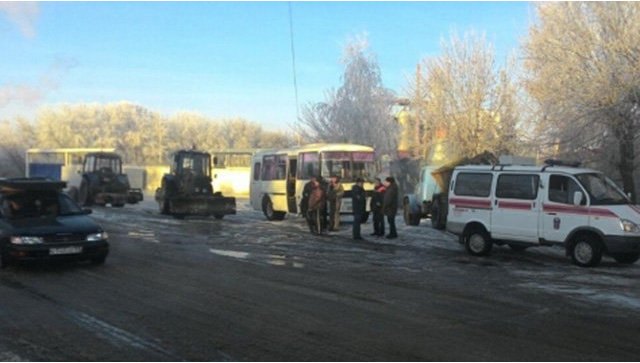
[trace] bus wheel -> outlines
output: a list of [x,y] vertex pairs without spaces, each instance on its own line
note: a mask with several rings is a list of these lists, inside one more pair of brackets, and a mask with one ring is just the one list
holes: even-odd
[[270,199],[269,197],[265,196],[263,199],[262,205],[262,209],[265,216],[269,221],[283,220],[285,215],[285,212],[278,212],[273,209],[273,204]]

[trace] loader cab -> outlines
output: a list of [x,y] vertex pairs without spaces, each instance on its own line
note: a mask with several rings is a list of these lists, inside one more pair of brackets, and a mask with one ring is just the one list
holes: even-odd
[[190,150],[180,150],[173,155],[171,166],[171,174],[176,175],[181,175],[186,173],[190,173],[198,176],[211,177],[211,158],[209,153]]
[[82,170],[83,173],[91,173],[98,172],[105,173],[122,174],[122,161],[119,155],[114,153],[91,153],[86,155],[83,165]]

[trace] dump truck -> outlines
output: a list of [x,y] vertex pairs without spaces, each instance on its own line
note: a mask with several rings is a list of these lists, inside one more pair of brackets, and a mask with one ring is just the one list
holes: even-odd
[[189,150],[184,149],[174,152],[171,157],[170,173],[164,175],[160,186],[155,193],[155,199],[159,206],[159,213],[173,216],[180,219],[186,216],[213,216],[217,219],[222,219],[225,215],[236,214],[236,202],[234,197],[225,197],[219,192],[213,192],[211,173],[211,157],[209,153],[193,149]]
[[66,193],[75,200],[85,206],[89,206],[93,204],[103,205],[110,204],[114,207],[122,207],[127,203],[134,204],[143,200],[143,194],[141,189],[135,188],[131,188],[128,177],[122,170],[122,160],[119,154],[112,152],[93,152],[85,155],[83,160],[82,169],[78,172],[81,176],[81,180],[69,180],[70,186]]
[[424,166],[421,170],[419,181],[415,188],[414,193],[405,195],[403,199],[404,215],[403,214],[406,225],[419,225],[421,218],[430,218],[432,227],[441,230],[445,228],[448,209],[448,188],[454,168],[461,165],[493,165],[498,163],[498,158],[490,152],[486,151],[473,157],[463,157],[443,165],[430,165]]

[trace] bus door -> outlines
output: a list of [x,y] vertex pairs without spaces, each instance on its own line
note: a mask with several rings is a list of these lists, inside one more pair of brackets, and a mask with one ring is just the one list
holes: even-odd
[[297,159],[290,156],[288,159],[288,169],[286,191],[287,195],[288,209],[289,213],[297,214],[296,189],[296,181],[297,163]]

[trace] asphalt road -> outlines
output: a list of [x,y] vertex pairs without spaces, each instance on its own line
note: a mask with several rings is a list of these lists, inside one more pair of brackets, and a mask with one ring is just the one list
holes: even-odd
[[[123,361],[234,360],[376,360],[637,360],[640,355],[640,265],[622,266],[607,258],[599,268],[585,269],[573,266],[560,248],[540,248],[519,252],[497,247],[489,258],[470,258],[452,236],[425,226],[405,227],[398,217],[400,239],[374,239],[357,243],[349,239],[350,225],[346,222],[340,232],[322,238],[309,235],[301,218],[289,217],[283,222],[267,222],[261,214],[249,209],[246,200],[239,200],[240,212],[223,220],[205,219],[175,220],[158,214],[151,202],[123,209],[95,208],[93,216],[110,233],[111,253],[105,265],[72,264],[11,267],[0,272],[0,360],[112,360]],[[370,222],[363,229],[370,232]]]

